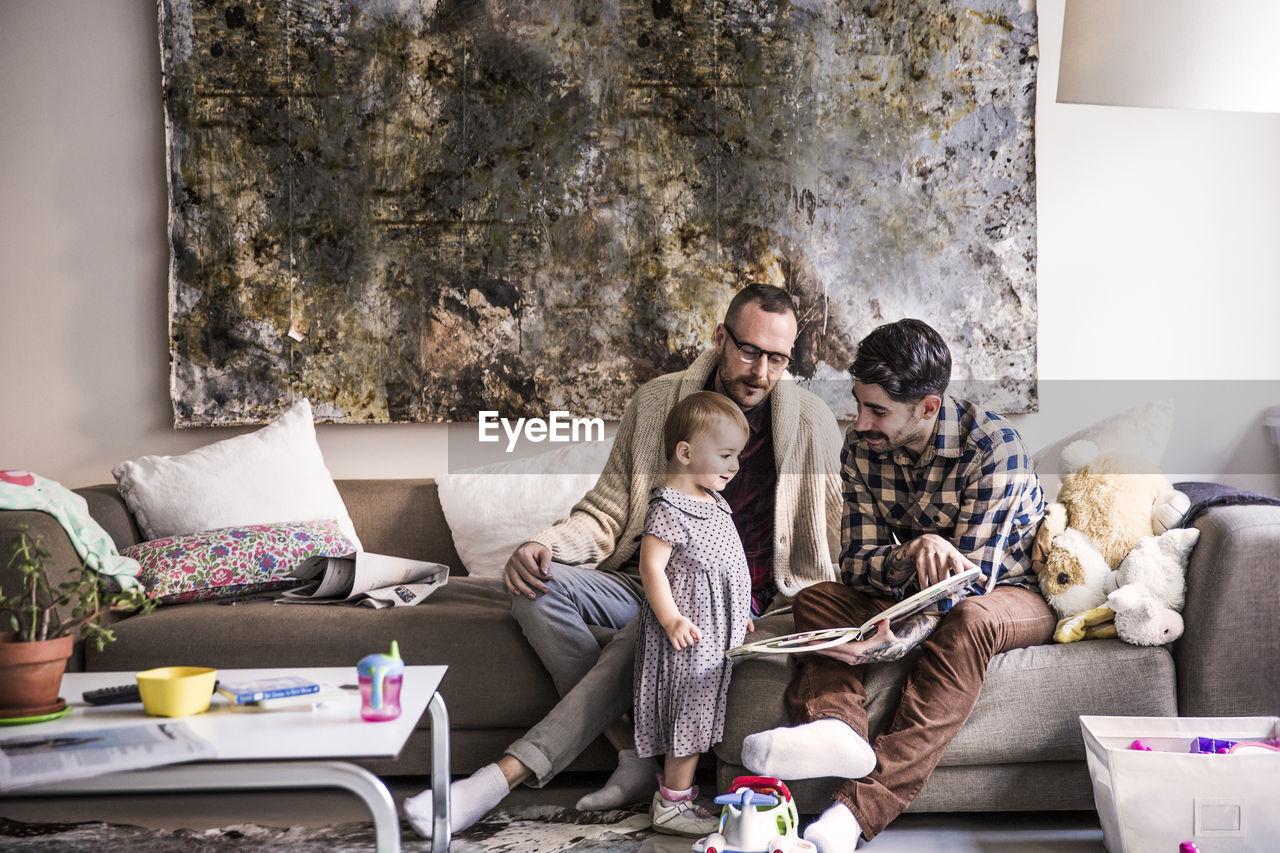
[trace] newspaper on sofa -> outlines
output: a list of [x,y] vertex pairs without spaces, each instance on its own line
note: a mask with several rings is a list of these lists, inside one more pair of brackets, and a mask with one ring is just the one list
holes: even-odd
[[448,581],[449,568],[442,564],[365,552],[357,552],[341,557],[319,558],[307,561],[290,575],[307,583],[285,592],[278,601],[282,603],[303,604],[336,604],[357,605],[381,609],[416,605]]

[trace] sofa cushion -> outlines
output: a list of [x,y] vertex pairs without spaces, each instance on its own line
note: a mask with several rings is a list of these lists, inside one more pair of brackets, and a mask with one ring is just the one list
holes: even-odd
[[141,569],[138,577],[149,595],[162,604],[176,604],[219,599],[298,586],[298,581],[290,575],[306,562],[318,557],[334,557],[348,555],[355,549],[339,530],[334,520],[222,528],[183,536],[151,540],[124,548],[122,553],[138,561]]
[[[465,574],[442,511],[435,482],[430,478],[350,479],[333,481],[361,537],[364,548],[370,552],[443,563],[455,574]],[[119,549],[135,544],[145,539],[129,511],[115,484],[100,484],[74,490],[86,499],[90,512],[112,537]]]
[[1275,714],[1280,705],[1280,549],[1280,507],[1256,506],[1216,507],[1195,521],[1202,534],[1190,560],[1186,581],[1185,631],[1173,646],[1182,716],[1246,716]]
[[85,498],[90,513],[111,537],[119,550],[144,540],[145,538],[119,492],[117,485],[113,483],[96,485],[73,490]]
[[[943,766],[1082,760],[1084,753],[1078,719],[1081,714],[1165,716],[1176,715],[1175,686],[1172,658],[1164,647],[1136,647],[1117,640],[1097,640],[1063,645],[1051,644],[1010,651],[996,656],[990,663],[984,688],[969,719],[940,761]],[[789,724],[781,698],[792,672],[789,656],[760,656],[738,663],[733,670],[724,740],[714,749],[723,762],[741,764],[741,741],[750,733]],[[897,662],[869,667],[867,681],[869,727],[873,738],[888,726],[916,652]],[[768,617],[757,622],[758,639],[793,631],[790,615]]]
[[336,480],[335,484],[360,534],[364,549],[369,552],[440,563],[450,566],[451,576],[466,575],[465,570],[456,550],[441,508],[436,482],[428,478],[407,479],[360,479]]
[[1172,434],[1174,414],[1173,400],[1160,400],[1142,404],[1074,432],[1037,451],[1033,457],[1034,467],[1047,500],[1055,500],[1061,485],[1062,450],[1077,440],[1090,440],[1103,452],[1117,452],[1138,457],[1159,468]]
[[322,457],[316,438],[310,404],[304,399],[297,402],[273,423],[255,432],[219,441],[178,456],[145,456],[121,463],[112,471],[124,499],[148,540],[237,525],[260,524],[327,518],[336,519],[345,536],[360,550],[361,542]]
[[383,651],[396,639],[406,664],[442,664],[451,667],[441,686],[455,728],[529,728],[559,700],[550,679],[510,614],[509,596],[500,580],[454,578],[417,606],[379,610],[356,607],[308,605],[277,605],[267,602],[237,604],[199,603],[166,608],[124,620],[114,626],[118,641],[106,651],[86,647],[86,669],[93,671],[134,671],[165,665],[196,665],[222,669],[273,666],[350,666],[353,684],[357,661],[373,651]]
[[515,549],[529,538],[567,516],[572,508],[595,484],[611,451],[612,439],[570,445],[530,457],[496,463],[444,474],[438,478],[439,499],[459,554],[470,576],[501,577],[507,560]]

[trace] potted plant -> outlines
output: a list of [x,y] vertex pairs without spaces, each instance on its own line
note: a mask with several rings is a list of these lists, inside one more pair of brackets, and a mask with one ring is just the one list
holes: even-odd
[[102,622],[109,613],[154,609],[155,603],[140,589],[111,592],[105,588],[103,578],[83,563],[74,570],[71,580],[54,587],[49,581],[46,568],[47,553],[39,536],[32,540],[24,530],[14,540],[8,566],[19,577],[18,590],[9,596],[0,588],[0,636],[0,717],[20,717],[52,712],[62,707],[58,695],[63,674],[78,636],[95,643],[100,651],[115,640],[114,632]]

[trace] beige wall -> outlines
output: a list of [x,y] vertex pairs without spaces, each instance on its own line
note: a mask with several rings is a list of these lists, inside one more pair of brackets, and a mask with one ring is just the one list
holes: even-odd
[[[1079,380],[1171,380],[1152,387],[1150,396],[1175,396],[1179,406],[1177,429],[1165,466],[1172,474],[1211,476],[1280,494],[1280,456],[1260,426],[1261,411],[1279,400],[1280,375],[1280,116],[1087,107],[1053,104],[1063,0],[1041,2],[1040,108],[1038,114],[1040,362],[1042,412],[1016,419],[1033,449],[1123,406],[1144,387],[1126,383],[1114,393],[1081,394]],[[172,429],[167,384],[164,140],[155,3],[149,0],[0,0],[0,467],[23,467],[72,485],[106,481],[115,462],[147,453],[178,453],[239,431]],[[433,476],[448,469],[446,427],[431,425],[319,426],[324,455],[336,477]],[[1222,385],[1202,380],[1224,379],[1255,380]]]

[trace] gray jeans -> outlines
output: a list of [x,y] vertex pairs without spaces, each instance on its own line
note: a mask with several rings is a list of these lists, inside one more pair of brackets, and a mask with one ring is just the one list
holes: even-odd
[[[583,751],[603,731],[631,708],[637,620],[643,590],[634,579],[592,569],[582,569],[552,562],[548,591],[531,600],[523,596],[513,597],[512,614],[551,676],[562,699],[543,719],[505,751],[534,772],[530,784],[541,788]],[[618,629],[602,647],[591,630],[591,626]]]

